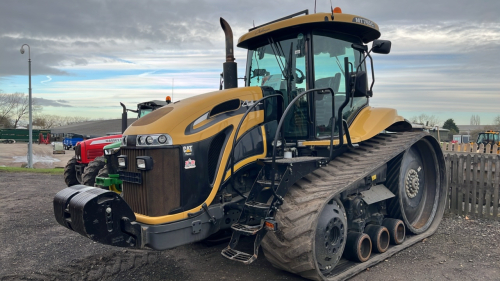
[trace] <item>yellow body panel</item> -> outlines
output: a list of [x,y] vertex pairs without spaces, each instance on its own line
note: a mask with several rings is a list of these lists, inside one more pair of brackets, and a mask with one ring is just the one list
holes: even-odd
[[[243,101],[248,100],[257,100],[262,98],[262,92],[260,87],[245,87],[212,92],[185,99],[175,103],[166,106],[174,108],[162,117],[153,122],[140,126],[136,125],[141,119],[132,123],[122,135],[158,134],[165,133],[171,135],[174,145],[179,145],[197,142],[210,137],[218,133],[224,128],[232,124],[236,127],[242,115],[232,117],[222,121],[198,133],[189,135],[185,135],[186,128],[194,121],[217,105],[225,101],[238,98]],[[253,127],[263,121],[263,112],[253,112],[248,115],[245,123],[240,130],[240,135],[245,132],[248,128]],[[153,112],[147,115],[155,116],[156,112]]]
[[[124,133],[124,135],[157,134],[165,133],[171,135],[174,145],[180,145],[198,142],[213,136],[232,124],[234,128],[227,143],[232,144],[235,131],[243,115],[239,114],[220,121],[199,132],[187,135],[185,133],[186,128],[194,121],[209,111],[215,106],[225,101],[238,98],[243,101],[255,101],[262,98],[262,92],[260,87],[245,87],[213,92],[197,96],[172,104],[165,106],[174,108],[163,116],[159,116],[155,121],[142,125],[137,125],[135,121]],[[192,209],[177,214],[154,217],[147,216],[136,213],[136,221],[147,224],[161,224],[180,220],[188,218],[188,213],[192,213],[197,212],[203,208],[200,205]],[[238,137],[240,137],[246,132],[264,121],[264,114],[263,110],[249,113],[240,130]],[[253,161],[259,158],[265,157],[267,150],[264,142],[264,153],[261,155],[254,156],[239,162],[234,166],[236,170]],[[219,168],[213,187],[219,187],[224,180],[231,174]],[[227,145],[224,150],[221,162],[219,167],[225,167],[228,161],[232,145]],[[213,188],[204,203],[210,206],[219,188]],[[263,137],[265,142],[265,131],[262,126]],[[148,114],[150,115],[155,114],[155,112]]]
[[[375,108],[368,106],[359,113],[349,128],[349,131],[352,143],[358,143],[370,139],[396,122],[404,121],[404,118],[398,115],[396,109],[384,108]],[[312,145],[317,146],[330,146],[330,140],[319,140],[317,141],[306,141],[302,143],[308,147]],[[334,139],[334,145],[338,145],[339,141]]]
[[[378,25],[372,21],[355,15],[347,14],[334,14],[334,20],[331,19],[332,14],[328,13],[318,13],[295,17],[260,27],[245,34],[238,39],[238,47],[248,47],[247,45],[248,41],[266,34],[290,27],[296,27],[311,24],[343,23],[351,25],[356,25],[361,27],[366,30],[360,31],[358,35],[357,33],[352,31],[348,32],[344,31],[344,33],[349,33],[353,35],[361,37],[365,33],[372,31],[376,34],[374,39],[378,38],[380,34]],[[325,22],[325,16],[329,20]],[[342,29],[337,31],[343,31]]]

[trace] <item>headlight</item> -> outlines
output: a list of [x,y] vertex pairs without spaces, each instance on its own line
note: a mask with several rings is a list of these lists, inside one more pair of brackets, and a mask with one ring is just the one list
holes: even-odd
[[151,170],[153,167],[153,161],[152,157],[148,156],[138,156],[137,158],[136,156],[136,161],[137,169],[140,170]]
[[121,168],[126,168],[127,166],[127,156],[125,155],[122,155],[118,156],[118,166]]
[[137,168],[140,169],[144,169],[146,168],[146,164],[144,159],[137,159]]
[[162,135],[158,136],[158,141],[160,144],[164,144],[167,140],[167,137],[165,135]]
[[105,155],[111,155],[116,153],[119,152],[120,148],[114,148],[110,149],[105,149],[104,151]]
[[153,146],[172,145],[173,141],[171,137],[167,134],[156,134],[152,135],[138,135],[137,138],[136,146]]

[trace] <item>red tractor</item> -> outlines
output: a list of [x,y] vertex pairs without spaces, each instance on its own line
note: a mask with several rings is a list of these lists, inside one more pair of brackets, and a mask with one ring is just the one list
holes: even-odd
[[[105,161],[103,149],[105,145],[121,141],[122,135],[120,134],[116,134],[95,138],[94,138],[78,142],[75,148],[75,156],[70,159],[64,169],[64,180],[68,187],[77,184],[83,184],[89,186],[94,186],[95,178],[100,170],[105,166]],[[165,101],[155,100],[138,104],[136,110],[127,109],[123,103],[120,103],[123,108],[122,119],[122,133],[127,127],[127,110],[136,113],[138,118],[139,118],[171,102],[168,96]]]

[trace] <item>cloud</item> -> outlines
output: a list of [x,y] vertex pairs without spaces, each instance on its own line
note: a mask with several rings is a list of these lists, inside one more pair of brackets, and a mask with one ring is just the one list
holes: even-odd
[[45,76],[49,79],[39,82],[43,84],[51,81],[53,79],[49,76]]
[[43,106],[56,107],[72,107],[71,105],[65,104],[63,103],[68,103],[67,101],[53,100],[43,98],[39,98],[33,97],[33,103],[37,105]]

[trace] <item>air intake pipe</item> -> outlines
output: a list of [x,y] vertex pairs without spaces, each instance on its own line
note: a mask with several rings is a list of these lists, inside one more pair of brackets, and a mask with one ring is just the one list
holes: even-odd
[[235,61],[234,54],[233,33],[231,28],[227,22],[222,18],[220,18],[220,23],[223,30],[225,34],[226,56],[226,61],[223,65],[223,69],[224,89],[236,88],[238,87],[237,74],[237,64]]

